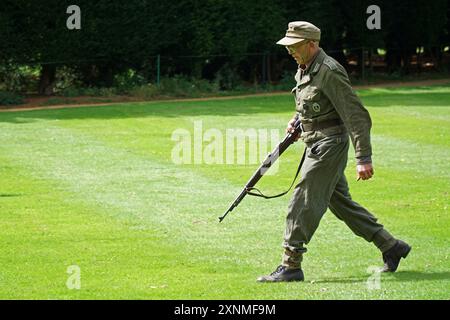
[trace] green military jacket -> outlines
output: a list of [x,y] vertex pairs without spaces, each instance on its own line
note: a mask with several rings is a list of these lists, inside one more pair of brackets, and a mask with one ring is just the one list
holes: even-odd
[[369,114],[352,88],[346,71],[343,66],[320,49],[314,60],[306,70],[299,69],[295,76],[297,84],[292,90],[295,96],[296,108],[297,114],[303,123],[319,122],[334,119],[341,119],[343,124],[315,131],[303,132],[301,136],[302,140],[308,144],[319,140],[327,136],[348,132],[351,138],[355,151],[355,155],[358,159],[370,157],[372,153],[370,139],[371,119]]

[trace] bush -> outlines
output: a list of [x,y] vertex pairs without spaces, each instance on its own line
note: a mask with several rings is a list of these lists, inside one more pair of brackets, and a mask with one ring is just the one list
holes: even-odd
[[216,82],[211,82],[207,80],[203,79],[193,79],[192,82],[193,85],[196,90],[201,93],[215,93],[219,92],[220,89],[218,83]]
[[113,88],[103,88],[91,87],[85,88],[69,87],[64,89],[58,94],[67,97],[77,97],[81,96],[102,97],[109,97],[117,95],[117,89]]
[[115,74],[113,87],[116,88],[116,92],[120,94],[128,94],[133,88],[141,86],[145,84],[145,78],[138,73],[134,70],[133,69],[129,69],[125,71],[116,75]]
[[103,97],[111,97],[117,95],[119,90],[118,89],[111,87],[113,88],[99,88],[98,91],[98,96]]
[[95,96],[99,96],[100,94],[100,89],[95,87],[89,87],[85,88],[80,88],[80,90],[79,92],[81,96],[91,96],[91,97]]
[[11,92],[22,92],[33,91],[37,86],[39,79],[39,75],[40,69],[37,67],[26,66],[10,64],[0,64],[0,90],[3,90]]
[[22,96],[18,94],[11,92],[0,91],[0,105],[16,105],[23,104],[24,102],[24,100]]
[[68,87],[64,89],[58,94],[66,97],[75,97],[80,96],[81,89],[74,87]]
[[294,77],[296,73],[294,70],[294,72],[290,71],[285,71],[283,74],[282,78],[279,83],[280,89],[283,90],[292,90],[296,85],[296,81]]
[[158,88],[161,95],[177,97],[198,97],[204,94],[208,94],[218,92],[219,88],[216,83],[212,83],[206,80],[200,79],[189,79],[181,75],[175,75],[174,77],[168,78],[164,78],[161,80],[159,88]]
[[156,85],[149,84],[136,87],[131,90],[130,91],[130,95],[137,98],[141,99],[146,100],[153,98],[159,95],[160,94],[160,90],[159,89]]
[[54,86],[54,92],[60,93],[60,92],[68,90],[64,95],[73,97],[78,95],[74,88],[80,87],[82,83],[79,79],[81,76],[79,72],[75,69],[71,67],[65,66],[61,66],[57,68]]
[[217,87],[222,90],[232,90],[234,89],[242,83],[242,81],[240,77],[236,71],[234,67],[233,69],[229,64],[226,64],[216,73],[214,82],[215,82]]
[[175,75],[174,77],[168,78],[162,78],[160,82],[159,89],[161,94],[164,95],[178,97],[189,97],[196,96],[195,87],[186,77],[179,75]]
[[[149,83],[147,84],[143,84],[128,88],[125,93],[131,96],[144,100],[153,99],[159,97],[196,97],[209,96],[220,93],[219,83],[217,81],[211,82],[207,80],[190,78],[180,75],[176,75],[169,78],[162,78],[159,85]],[[100,88],[94,87],[82,88],[71,86],[60,91],[58,95],[69,98],[82,96],[99,97],[109,97],[124,94],[124,88],[119,88],[115,87],[109,88]],[[244,91],[248,91],[248,88],[243,87],[241,88],[237,85],[235,85],[235,90],[240,89]]]

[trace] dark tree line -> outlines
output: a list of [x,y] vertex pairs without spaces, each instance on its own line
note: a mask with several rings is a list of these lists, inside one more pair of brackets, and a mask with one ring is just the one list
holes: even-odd
[[[165,74],[183,74],[194,77],[212,79],[220,72],[226,71],[238,74],[243,80],[251,80],[258,72],[262,61],[251,53],[268,53],[280,56],[280,60],[271,63],[271,68],[280,73],[286,56],[284,50],[274,43],[284,34],[289,20],[307,20],[322,28],[321,46],[333,52],[333,56],[345,64],[346,60],[345,54],[353,53],[361,60],[361,48],[385,48],[388,71],[401,70],[408,73],[412,57],[420,47],[435,60],[436,66],[444,67],[441,62],[444,49],[450,45],[450,0],[377,0],[373,1],[357,0],[255,0],[251,1],[233,0],[132,0],[124,1],[102,0],[79,0],[73,1],[49,0],[3,0],[0,9],[0,65],[41,65],[39,92],[44,93],[55,77],[57,69],[66,66],[72,68],[82,83],[92,86],[111,86],[116,75],[131,68],[148,76],[155,74],[155,56],[167,57],[161,71]],[[67,7],[76,3],[81,9],[81,30],[70,30],[66,29]],[[380,6],[382,19],[381,30],[367,30],[367,7],[373,4]]]

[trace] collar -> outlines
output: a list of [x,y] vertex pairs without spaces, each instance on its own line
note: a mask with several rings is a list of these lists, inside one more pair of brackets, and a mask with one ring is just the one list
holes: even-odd
[[[306,67],[304,70],[304,74],[315,74],[319,71],[320,67],[324,60],[326,55],[322,48],[319,48],[319,49],[315,56],[309,64],[310,65],[306,65]],[[301,69],[300,67],[299,65],[299,69]]]

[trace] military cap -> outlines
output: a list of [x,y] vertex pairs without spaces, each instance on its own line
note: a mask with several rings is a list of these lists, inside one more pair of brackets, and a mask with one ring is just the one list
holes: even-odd
[[302,41],[307,40],[319,41],[321,32],[319,28],[308,22],[304,21],[295,21],[289,23],[288,26],[285,37],[278,41],[277,44],[281,45],[288,46],[298,43]]

